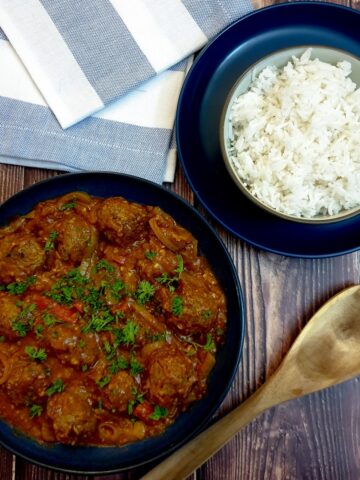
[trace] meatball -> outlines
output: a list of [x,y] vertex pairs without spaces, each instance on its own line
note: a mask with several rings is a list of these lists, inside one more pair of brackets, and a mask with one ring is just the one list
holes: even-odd
[[[171,327],[175,328],[180,332],[184,334],[203,333],[208,333],[211,329],[224,324],[225,318],[225,298],[217,284],[213,282],[214,278],[213,275],[207,272],[203,275],[190,274],[187,272],[183,272],[181,278],[181,284],[176,293],[171,293],[168,289],[162,288],[158,294],[162,302],[164,310],[168,312],[168,316],[167,321]],[[174,313],[174,304],[177,300],[177,297],[181,299],[182,308],[179,314]]]
[[45,262],[45,254],[44,250],[40,245],[34,236],[27,234],[12,234],[0,240],[0,281],[7,283],[14,281],[22,281],[37,271]]
[[165,345],[150,353],[147,360],[148,364],[148,372],[147,387],[149,391],[149,397],[151,401],[162,406],[170,406],[183,401],[187,398],[196,379],[194,367],[190,359],[177,348],[170,345]]
[[25,404],[36,401],[39,398],[43,397],[47,388],[50,386],[50,381],[48,373],[45,366],[42,364],[33,360],[20,357],[16,357],[12,363],[9,377],[6,383],[6,390],[13,403],[17,405]]
[[135,240],[139,240],[144,233],[144,229],[148,221],[148,214],[146,208],[136,203],[131,203],[120,197],[105,199],[98,208],[97,215],[97,220],[99,228],[107,239],[123,246],[128,244]]
[[47,414],[53,422],[53,427],[56,439],[62,443],[71,444],[75,444],[77,440],[86,438],[94,432],[96,425],[96,420],[92,410],[92,402],[89,393],[83,385],[71,385],[66,387],[64,392],[53,395],[49,400],[47,404]]
[[20,313],[20,308],[16,304],[16,299],[5,295],[0,295],[0,335],[4,335],[10,339],[14,339],[18,337],[12,328],[12,324],[16,319]]
[[128,407],[129,402],[135,398],[136,388],[134,379],[126,372],[121,371],[114,375],[109,384],[103,389],[104,397],[104,403],[105,407],[110,409],[115,408],[120,412],[126,412]]
[[82,334],[79,326],[77,326],[66,324],[61,324],[48,328],[44,336],[45,340],[56,353],[56,355],[62,363],[66,363],[76,367],[80,367],[83,365],[93,365],[99,356],[100,347],[99,347],[95,336],[92,332],[86,335]]
[[57,241],[58,251],[63,261],[78,264],[85,258],[90,257],[97,245],[97,233],[96,229],[80,216],[73,215],[67,217],[57,224],[55,228],[58,233]]
[[[157,239],[151,238],[149,243],[145,244],[144,255],[139,257],[137,261],[137,267],[140,271],[142,277],[145,277],[151,281],[155,280],[159,277],[164,274],[171,276],[175,276],[175,271],[179,263],[179,256],[168,249],[159,241]],[[149,253],[154,255],[151,260],[145,255]]]

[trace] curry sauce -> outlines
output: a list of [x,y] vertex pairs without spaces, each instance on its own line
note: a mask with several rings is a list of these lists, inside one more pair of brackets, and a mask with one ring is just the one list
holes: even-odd
[[160,208],[136,204],[119,197],[100,199],[81,192],[72,193],[40,203],[29,214],[17,218],[0,230],[0,417],[17,429],[40,442],[58,442],[74,445],[121,445],[159,434],[174,421],[178,414],[205,394],[207,378],[215,363],[216,349],[223,339],[226,322],[226,304],[224,295],[206,260],[198,255],[196,239]]

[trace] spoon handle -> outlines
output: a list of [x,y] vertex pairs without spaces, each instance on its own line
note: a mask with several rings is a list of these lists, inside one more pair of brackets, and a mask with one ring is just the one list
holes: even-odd
[[[201,465],[224,445],[237,433],[252,420],[263,411],[270,406],[268,402],[264,402],[264,388],[262,387],[243,403],[225,416],[174,453],[141,478],[141,480],[179,480],[184,478]],[[262,395],[259,399],[259,391],[262,391]],[[274,404],[279,402],[275,401]]]

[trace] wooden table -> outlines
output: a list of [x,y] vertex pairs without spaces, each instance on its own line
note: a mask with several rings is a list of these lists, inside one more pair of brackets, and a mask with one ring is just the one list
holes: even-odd
[[[193,480],[263,480],[273,479],[360,480],[360,377],[343,384],[272,409],[255,420],[208,462],[189,478]],[[221,407],[219,414],[223,414],[243,401],[257,389],[275,369],[295,338],[312,314],[331,296],[346,287],[360,282],[360,252],[333,258],[316,260],[288,258],[258,250],[235,238],[221,229],[217,228],[228,248],[237,267],[246,302],[247,332],[241,364],[232,387]],[[87,476],[57,473],[28,463],[0,448],[0,480],[60,480],[91,479]],[[0,165],[1,202],[27,185],[56,174],[52,171]],[[197,204],[179,168],[173,189],[189,201]],[[144,467],[127,473],[94,478],[109,480],[138,479],[150,468]],[[360,1],[345,1],[340,3],[360,9]],[[257,7],[272,3],[259,0]]]

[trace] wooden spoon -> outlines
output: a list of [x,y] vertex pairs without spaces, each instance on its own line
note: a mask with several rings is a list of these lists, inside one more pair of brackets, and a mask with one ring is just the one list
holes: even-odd
[[299,335],[276,371],[250,398],[170,456],[143,477],[142,480],[178,480],[183,479],[215,453],[248,423],[265,410],[278,404],[322,389],[342,382],[360,374],[360,284],[346,289],[333,297],[316,312]]

